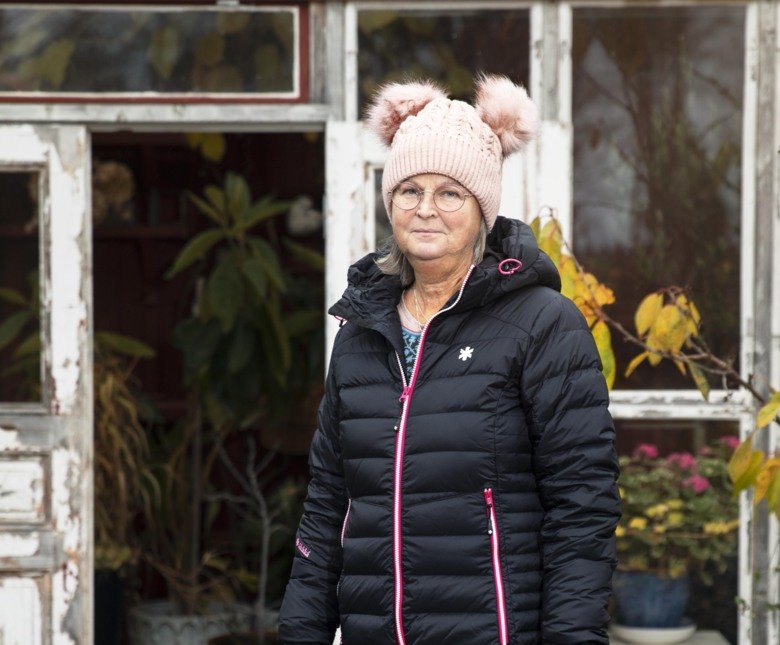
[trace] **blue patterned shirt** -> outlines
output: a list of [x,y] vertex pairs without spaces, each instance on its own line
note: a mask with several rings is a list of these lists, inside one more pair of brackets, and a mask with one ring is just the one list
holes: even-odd
[[420,341],[421,333],[419,332],[414,332],[402,327],[402,331],[404,351],[404,356],[406,367],[407,379],[411,379],[411,375],[413,370],[415,360]]

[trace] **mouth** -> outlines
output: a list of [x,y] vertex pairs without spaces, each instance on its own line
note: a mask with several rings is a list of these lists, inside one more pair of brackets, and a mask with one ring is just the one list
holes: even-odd
[[411,232],[415,233],[430,234],[436,233],[440,233],[440,231],[431,229],[415,229]]

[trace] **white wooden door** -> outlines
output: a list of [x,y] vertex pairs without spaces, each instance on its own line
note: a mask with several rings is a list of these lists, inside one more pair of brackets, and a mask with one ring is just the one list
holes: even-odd
[[[326,205],[325,228],[326,272],[326,303],[328,307],[339,298],[346,286],[347,271],[351,263],[375,249],[377,242],[390,232],[381,196],[381,173],[386,155],[386,147],[359,121],[336,121],[328,123],[326,131]],[[513,155],[504,161],[501,202],[499,214],[520,219],[532,217],[536,211],[538,199],[528,188],[533,182],[537,156],[536,148],[533,144],[526,153]],[[328,356],[339,324],[329,316],[326,325],[326,343]]]
[[[87,129],[79,126],[24,126],[0,126],[0,173],[16,173],[30,178],[31,190],[36,191],[37,219],[33,213],[32,230],[37,230],[40,301],[40,400],[14,403],[0,401],[0,644],[5,645],[53,645],[92,642],[92,381],[91,238],[89,168],[90,149]],[[4,218],[3,201],[0,194],[0,224]]]

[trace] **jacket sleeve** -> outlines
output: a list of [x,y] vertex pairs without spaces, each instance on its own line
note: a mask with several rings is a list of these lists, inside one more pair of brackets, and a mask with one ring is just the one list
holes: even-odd
[[614,445],[615,430],[608,409],[608,392],[600,369],[601,363],[593,338],[583,316],[569,299],[559,296],[540,311],[532,327],[524,360],[521,382],[526,413],[530,423],[533,452],[533,466],[544,514],[540,540],[543,572],[541,618],[542,643],[581,645],[587,643],[608,644],[607,627],[609,620],[607,606],[611,591],[611,578],[617,562],[614,532],[621,514],[617,483],[619,467]]
[[342,565],[342,551],[339,537],[341,524],[348,505],[338,435],[338,395],[335,383],[334,362],[332,358],[323,398],[318,411],[318,424],[310,447],[309,464],[311,477],[303,514],[295,538],[295,552],[290,579],[287,585],[280,611],[278,635],[281,642],[288,645],[331,645],[339,622],[336,588]]

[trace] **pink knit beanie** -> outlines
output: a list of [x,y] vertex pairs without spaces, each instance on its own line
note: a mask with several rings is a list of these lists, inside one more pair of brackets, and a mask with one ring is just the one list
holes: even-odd
[[505,157],[523,148],[537,133],[539,126],[538,111],[525,90],[504,77],[483,75],[478,79],[475,106],[458,100],[450,100],[442,90],[431,82],[393,83],[380,88],[367,112],[367,124],[389,148],[383,173],[382,188],[385,205],[389,216],[391,209],[390,192],[401,182],[417,174],[430,173],[442,174],[456,180],[476,197],[489,230],[493,225],[498,213],[500,199],[502,162]]

